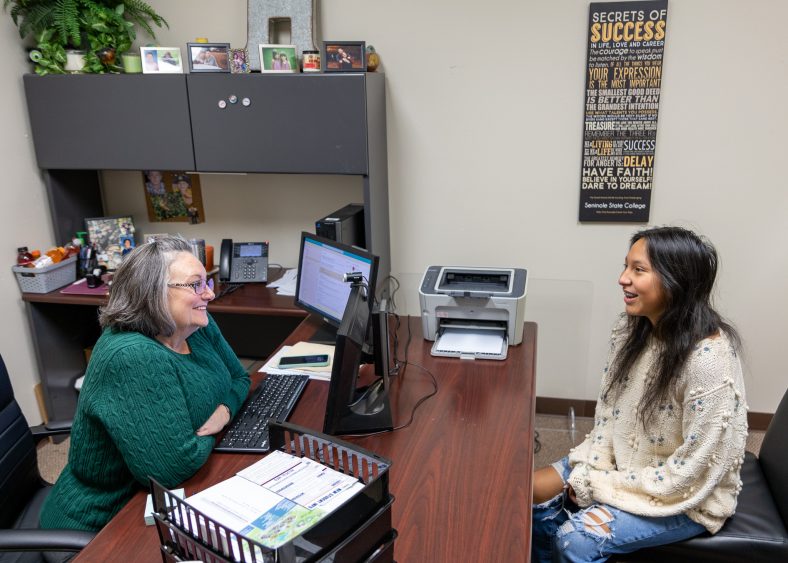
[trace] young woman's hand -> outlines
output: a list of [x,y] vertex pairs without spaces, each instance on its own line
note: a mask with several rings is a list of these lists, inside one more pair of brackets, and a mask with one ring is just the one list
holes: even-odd
[[576,494],[571,485],[567,485],[567,495],[570,500],[577,505],[577,501]]

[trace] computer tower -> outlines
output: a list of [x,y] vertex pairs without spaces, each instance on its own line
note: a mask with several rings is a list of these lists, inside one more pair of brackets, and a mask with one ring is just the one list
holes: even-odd
[[364,223],[364,206],[361,204],[349,204],[344,207],[323,218],[318,220],[315,225],[317,235],[326,238],[345,244],[354,246],[366,249],[366,245]]

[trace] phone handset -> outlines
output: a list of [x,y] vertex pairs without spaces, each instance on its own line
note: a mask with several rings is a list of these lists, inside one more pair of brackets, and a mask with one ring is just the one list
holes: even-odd
[[219,280],[225,282],[230,281],[231,273],[231,266],[233,247],[232,239],[223,239],[221,243],[219,270]]
[[219,281],[232,283],[267,282],[268,258],[268,242],[249,242],[235,243],[230,239],[222,239],[219,264]]

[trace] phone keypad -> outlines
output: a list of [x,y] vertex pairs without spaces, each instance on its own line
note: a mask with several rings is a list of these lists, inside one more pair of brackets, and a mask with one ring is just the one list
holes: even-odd
[[[259,264],[257,260],[246,260],[241,262],[237,262],[233,265],[234,273],[233,277],[245,281],[265,280],[267,267],[263,264]],[[262,266],[263,267],[258,275],[258,266]]]
[[243,267],[243,275],[245,279],[254,279],[256,275],[256,262],[249,260]]

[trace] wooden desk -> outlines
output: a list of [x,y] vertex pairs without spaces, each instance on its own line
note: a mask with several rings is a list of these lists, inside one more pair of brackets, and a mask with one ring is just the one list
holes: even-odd
[[[468,361],[430,356],[431,343],[423,340],[419,318],[409,318],[412,338],[408,352],[409,367],[392,383],[392,405],[396,427],[406,423],[416,402],[432,390],[431,378],[421,367],[430,370],[438,383],[438,393],[420,406],[410,427],[374,437],[346,439],[391,459],[390,489],[395,498],[393,506],[393,526],[400,532],[395,544],[395,558],[400,562],[529,561],[530,552],[535,362],[537,326],[526,322],[523,343],[509,349],[509,358],[503,362],[487,360]],[[138,562],[159,560],[159,540],[155,527],[144,527],[143,514],[146,492],[140,491],[79,555],[77,561],[110,561]],[[213,453],[204,467],[184,484],[188,496],[229,477],[258,459],[256,455]],[[319,431],[322,427],[328,383],[310,381],[290,421]],[[309,318],[284,342],[289,345],[309,337],[317,328]],[[401,347],[407,342],[408,332],[404,321],[399,333]]]

